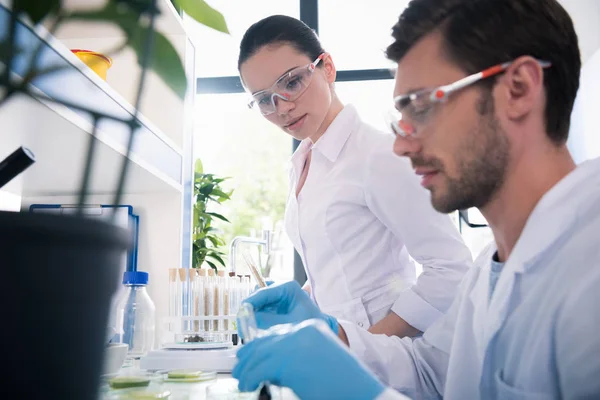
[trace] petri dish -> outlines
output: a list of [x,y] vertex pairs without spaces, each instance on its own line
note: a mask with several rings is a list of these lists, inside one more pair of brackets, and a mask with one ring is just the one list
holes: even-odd
[[184,383],[188,383],[203,382],[208,381],[216,379],[217,375],[216,371],[205,371],[199,370],[182,369],[178,370],[171,370],[164,374],[162,379],[165,382]]
[[135,390],[131,389],[109,394],[103,400],[144,400],[165,399],[169,399],[171,395],[171,392],[167,390],[157,389],[137,389]]
[[229,379],[221,379],[206,388],[206,400],[254,400],[258,399],[258,391],[252,392],[240,392],[238,388],[238,380],[231,378]]
[[[261,388],[258,389],[252,392],[240,392],[238,388],[238,381],[233,378],[228,378],[226,379],[220,379],[206,388],[206,400],[258,400],[260,397]],[[281,388],[271,385],[270,390],[272,400],[282,400],[282,395]]]

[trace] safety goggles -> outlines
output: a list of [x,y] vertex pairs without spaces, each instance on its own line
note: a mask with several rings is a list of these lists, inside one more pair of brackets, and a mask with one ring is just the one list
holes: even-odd
[[277,109],[277,103],[278,99],[286,101],[294,101],[300,97],[306,90],[310,84],[315,70],[320,61],[324,59],[327,53],[323,53],[310,64],[292,69],[279,78],[270,88],[257,92],[252,95],[252,99],[248,104],[248,108],[258,108],[262,115],[266,116],[275,113]]
[[[511,66],[514,61],[494,66],[478,73],[473,74],[447,85],[434,88],[420,90],[410,94],[398,96],[394,98],[394,103],[395,107],[387,113],[387,122],[391,128],[393,133],[402,137],[418,137],[419,133],[419,129],[424,127],[433,120],[437,105],[446,101],[451,94],[476,83],[477,82],[504,72]],[[551,63],[547,61],[537,60],[542,68],[547,68],[551,67]]]

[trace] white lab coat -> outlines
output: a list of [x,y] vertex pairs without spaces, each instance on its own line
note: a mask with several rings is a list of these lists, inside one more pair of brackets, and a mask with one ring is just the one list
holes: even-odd
[[[504,266],[490,301],[488,303],[490,260],[496,249],[494,243],[482,253],[461,284],[457,298],[446,315],[434,323],[421,337],[414,340],[372,335],[349,322],[342,322],[352,349],[388,385],[414,398],[429,399],[443,397],[448,400],[458,399],[523,400],[600,398],[600,158],[583,164],[552,188],[535,207],[512,253]],[[395,394],[388,390],[380,399],[395,399]]]
[[[336,317],[349,320],[366,329],[383,318],[392,310],[417,329],[424,330],[448,309],[456,293],[457,286],[472,263],[471,254],[448,216],[436,212],[431,206],[429,194],[420,184],[408,161],[392,153],[393,137],[379,132],[361,121],[354,107],[346,106],[312,148],[312,158],[307,179],[297,200],[295,190],[312,142],[304,140],[293,156],[290,174],[290,191],[286,212],[286,230],[304,264],[311,287],[313,298],[323,311]],[[412,258],[423,266],[423,272],[416,281],[415,267]]]

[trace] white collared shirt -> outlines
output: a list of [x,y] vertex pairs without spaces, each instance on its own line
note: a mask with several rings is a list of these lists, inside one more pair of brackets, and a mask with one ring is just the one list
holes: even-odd
[[[429,193],[421,186],[407,159],[396,156],[392,153],[393,137],[379,132],[361,121],[353,106],[345,106],[322,137],[312,146],[310,140],[303,141],[293,156],[290,174],[290,189],[286,211],[286,227],[287,233],[303,261],[312,290],[313,298],[322,310],[338,318],[350,320],[366,329],[387,315],[391,310],[419,330],[424,330],[448,309],[456,293],[457,286],[472,263],[471,254],[449,217],[435,211],[431,206]],[[297,199],[296,187],[308,153],[312,148],[312,157],[307,178]],[[413,259],[423,266],[423,272],[417,280]]]
[[[480,256],[461,284],[458,295],[450,310],[419,338],[412,340],[371,334],[349,322],[340,322],[346,333],[352,350],[364,362],[389,386],[412,397],[422,399],[484,399],[488,400],[595,399],[600,398],[600,232],[600,158],[583,164],[547,192],[533,210],[516,245],[506,262],[488,303],[490,264],[497,247],[492,243]],[[394,399],[393,393],[388,390],[380,399]]]

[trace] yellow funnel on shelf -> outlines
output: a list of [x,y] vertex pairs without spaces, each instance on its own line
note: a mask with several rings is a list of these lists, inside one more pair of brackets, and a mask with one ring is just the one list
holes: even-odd
[[111,58],[100,53],[88,50],[77,49],[73,49],[72,52],[90,68],[104,80],[106,80],[107,72],[113,63]]

